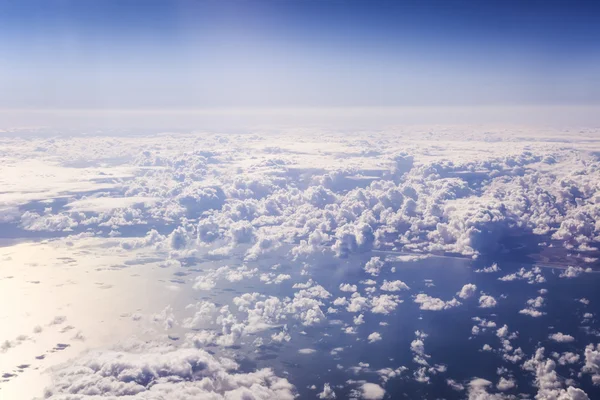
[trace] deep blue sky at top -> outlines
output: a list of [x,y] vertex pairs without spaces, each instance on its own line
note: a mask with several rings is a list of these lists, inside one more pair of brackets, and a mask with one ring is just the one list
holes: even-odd
[[569,1],[339,0],[214,0],[206,1],[102,0],[0,0],[0,108],[179,108],[214,107],[284,107],[501,105],[546,104],[588,105],[600,103],[600,2]]

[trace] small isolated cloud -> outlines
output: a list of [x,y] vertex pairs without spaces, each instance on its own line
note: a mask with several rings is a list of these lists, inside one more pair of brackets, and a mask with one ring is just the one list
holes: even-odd
[[369,343],[373,343],[382,340],[382,336],[377,332],[373,332],[367,338]]
[[544,315],[544,313],[536,309],[532,308],[526,308],[519,311],[520,314],[527,315],[531,317],[536,318],[540,317]]
[[353,323],[356,325],[361,325],[365,323],[364,318],[364,314],[360,314],[360,315],[354,317],[353,319]]
[[493,263],[491,266],[480,269],[475,270],[474,272],[479,273],[490,273],[499,272],[500,270],[500,269],[496,263]]
[[496,306],[497,302],[494,297],[487,295],[482,295],[479,299],[479,307],[482,308],[491,308]]
[[339,289],[343,292],[356,292],[357,290],[357,285],[353,285],[346,283],[344,284],[340,284]]
[[414,300],[415,303],[420,304],[420,309],[423,310],[434,311],[438,311],[455,307],[456,307],[462,304],[455,299],[446,302],[440,299],[429,296],[425,294],[418,294]]
[[376,257],[372,257],[365,265],[364,267],[364,271],[369,274],[373,276],[377,276],[380,274],[381,270],[383,267],[384,263],[380,258]]
[[587,271],[582,268],[583,267],[578,267],[568,266],[559,276],[562,278],[566,278],[570,279],[578,277],[585,272]]
[[371,301],[372,306],[371,311],[373,313],[382,314],[386,314],[386,315],[395,310],[398,304],[402,302],[397,295],[393,295],[384,294],[382,295],[373,297]]
[[380,288],[383,291],[388,291],[392,292],[404,290],[409,290],[410,288],[403,282],[399,280],[391,281],[384,280],[384,282]]
[[446,382],[449,387],[456,391],[464,391],[464,385],[452,379],[447,379]]
[[559,332],[549,335],[550,339],[556,342],[563,343],[569,343],[574,341],[575,339],[573,336]]
[[503,377],[502,376],[496,386],[498,390],[503,391],[511,390],[512,389],[516,387],[516,383],[514,379],[507,379]]
[[323,391],[316,395],[320,399],[327,399],[331,400],[332,399],[336,399],[336,395],[334,391],[331,387],[329,383],[325,383],[324,386]]
[[307,355],[312,354],[316,352],[316,350],[311,348],[303,348],[298,350],[298,353],[301,354]]
[[364,383],[361,387],[362,398],[366,400],[380,400],[384,398],[386,392],[382,387],[377,384],[371,383]]
[[474,284],[465,284],[462,288],[457,294],[461,299],[467,299],[471,297],[475,294],[477,290],[477,286]]

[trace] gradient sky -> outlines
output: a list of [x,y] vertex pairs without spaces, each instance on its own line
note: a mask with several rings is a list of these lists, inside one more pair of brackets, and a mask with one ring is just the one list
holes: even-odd
[[500,105],[595,105],[600,103],[600,1],[415,1],[297,0],[246,1],[62,0],[0,0],[0,108],[37,109],[111,108],[124,109],[238,107],[447,106]]

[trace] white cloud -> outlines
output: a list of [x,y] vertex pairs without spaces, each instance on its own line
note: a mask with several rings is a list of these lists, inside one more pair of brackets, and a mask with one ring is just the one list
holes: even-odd
[[[348,322],[346,311],[352,312],[355,324],[374,317],[374,325],[401,305],[400,292],[376,296],[375,293],[408,290],[406,283],[387,276],[398,263],[420,263],[432,253],[452,252],[475,257],[485,253],[495,254],[506,237],[523,237],[524,246],[534,241],[546,258],[566,250],[583,255],[572,259],[572,263],[592,262],[589,251],[600,236],[597,183],[600,176],[593,138],[597,132],[544,133],[493,131],[482,133],[448,128],[431,130],[434,140],[443,139],[443,146],[426,144],[418,132],[291,132],[287,134],[217,135],[209,133],[126,137],[112,136],[6,138],[3,142],[0,207],[5,213],[0,220],[37,238],[75,233],[67,241],[57,240],[55,246],[70,247],[88,235],[99,239],[113,258],[100,260],[98,264],[128,266],[127,277],[148,273],[166,283],[176,273],[190,272],[177,278],[179,286],[194,285],[198,297],[217,295],[224,306],[202,300],[183,311],[170,308],[157,296],[157,308],[127,319],[138,324],[155,321],[160,329],[195,329],[185,338],[196,345],[231,345],[246,343],[267,346],[290,341],[293,327],[315,326],[327,322],[326,309]],[[387,278],[380,285],[373,279],[360,281],[365,287],[344,282],[340,288],[348,296],[332,300],[331,294],[309,277],[323,260],[360,253],[365,257],[370,250],[381,250],[364,265],[364,273]],[[506,325],[497,330],[494,321],[478,320],[472,330],[473,336],[494,329],[500,338],[494,352],[508,362],[520,363],[523,355]],[[460,306],[459,300],[473,297],[478,289],[470,283],[447,301],[421,293],[413,298],[422,310],[442,310]],[[271,295],[244,293],[227,305],[221,286],[259,277]],[[543,283],[552,269],[524,268],[499,278],[501,282]],[[519,312],[530,317],[552,316],[542,297],[529,299]],[[307,263],[289,273],[261,269],[272,257],[287,267],[287,261]],[[492,391],[508,385],[476,382],[469,386],[469,394]],[[421,363],[410,377],[425,382],[435,373]],[[563,353],[549,361],[572,366],[579,353]],[[586,353],[586,370],[598,381],[593,348]],[[560,274],[567,279],[581,276],[588,268],[572,265]],[[481,307],[504,306],[487,294],[478,299]],[[293,284],[293,291],[273,297],[276,284],[288,288]],[[474,271],[490,274],[500,271],[496,263]],[[560,388],[559,395],[579,396],[578,388]],[[152,259],[162,260],[143,270],[135,264]],[[69,166],[84,156],[87,164],[103,167]],[[135,384],[112,377],[125,389]],[[356,327],[342,325],[347,334],[357,333]],[[75,246],[73,255],[93,250]],[[443,291],[447,282],[436,277],[436,284]],[[430,364],[423,350],[416,360]],[[220,266],[226,257],[231,257],[232,266]],[[390,368],[379,376],[391,376],[397,371]],[[92,373],[78,384],[100,377]],[[154,386],[176,384],[176,373],[171,381]],[[233,266],[239,260],[248,260],[248,265]],[[294,282],[298,271],[305,283]],[[228,396],[243,397],[242,389]],[[552,369],[547,359],[538,362]],[[586,322],[594,332],[594,320]],[[541,385],[540,391],[555,389]]]
[[498,390],[503,391],[511,390],[512,389],[516,387],[516,384],[515,380],[511,379],[507,379],[503,377],[502,376],[496,386]]
[[575,278],[579,276],[583,273],[586,272],[582,267],[578,267],[568,266],[559,276],[562,278]]
[[409,290],[410,288],[403,282],[399,280],[391,281],[384,280],[384,282],[380,288],[383,291],[388,291],[392,292],[404,290]]
[[496,306],[497,302],[494,297],[487,295],[482,295],[479,299],[479,307],[482,308],[491,308]]
[[575,340],[573,336],[559,332],[549,335],[550,339],[556,342],[563,343],[569,343],[574,341]]
[[367,338],[369,343],[373,343],[382,340],[382,339],[381,335],[377,332],[373,332]]
[[394,311],[398,304],[402,302],[397,295],[390,295],[384,294],[382,295],[373,297],[371,300],[371,312],[381,314],[388,314],[393,311]]
[[545,313],[533,308],[527,308],[519,311],[520,314],[527,315],[531,317],[536,318],[543,316]]
[[263,369],[248,373],[238,373],[234,371],[239,367],[234,361],[222,358],[218,359],[201,349],[195,348],[176,348],[159,344],[145,344],[138,343],[119,350],[90,352],[73,361],[52,370],[53,384],[46,390],[51,400],[76,396],[83,397],[96,394],[115,397],[128,396],[133,399],[159,398],[166,399],[178,399],[196,397],[220,399],[249,397],[257,399],[294,399],[294,387],[284,378],[279,378],[269,369]]
[[480,269],[475,270],[474,272],[479,273],[490,273],[499,272],[500,270],[500,269],[496,263],[493,263],[491,266]]
[[588,344],[586,347],[584,352],[585,362],[584,366],[582,368],[582,372],[586,373],[591,374],[592,378],[592,382],[596,385],[600,385],[600,345],[597,343],[595,347],[593,344]]
[[320,399],[336,399],[336,395],[334,391],[331,387],[329,383],[325,383],[324,386],[323,391],[316,395]]
[[340,284],[339,287],[340,291],[345,292],[356,292],[357,290],[357,286],[346,283],[344,284]]
[[384,398],[386,392],[382,387],[376,384],[372,383],[365,383],[361,385],[362,398],[366,400],[380,400]]
[[477,290],[477,286],[474,284],[465,284],[460,291],[460,292],[457,293],[458,297],[462,298],[463,299],[467,299],[471,297],[475,294]]
[[564,389],[563,379],[557,374],[555,362],[551,359],[544,358],[544,348],[540,347],[536,351],[532,358],[524,362],[522,368],[535,374],[535,384],[538,388],[537,397],[543,399],[560,399],[583,400],[589,400],[589,398],[583,390],[570,386]]
[[381,270],[383,267],[384,263],[380,258],[376,257],[373,257],[365,264],[364,268],[365,272],[373,276],[377,276],[380,274]]
[[508,282],[518,280],[527,280],[529,284],[537,284],[546,282],[546,279],[543,277],[541,268],[535,267],[530,270],[526,270],[525,268],[521,268],[520,270],[515,273],[504,276],[498,279],[502,281]]
[[456,307],[462,304],[455,299],[445,302],[438,298],[431,297],[425,294],[419,294],[415,297],[414,302],[420,304],[420,309],[423,310],[434,311],[438,311],[442,310]]

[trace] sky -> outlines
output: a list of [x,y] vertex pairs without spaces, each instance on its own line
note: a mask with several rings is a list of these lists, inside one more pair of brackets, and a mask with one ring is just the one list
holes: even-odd
[[600,7],[597,2],[569,1],[360,1],[354,0],[216,1],[48,0],[0,1],[0,109],[55,110],[91,109],[146,110],[178,110],[224,108],[414,107],[559,105],[591,107],[600,103],[600,79],[597,72],[600,65]]

